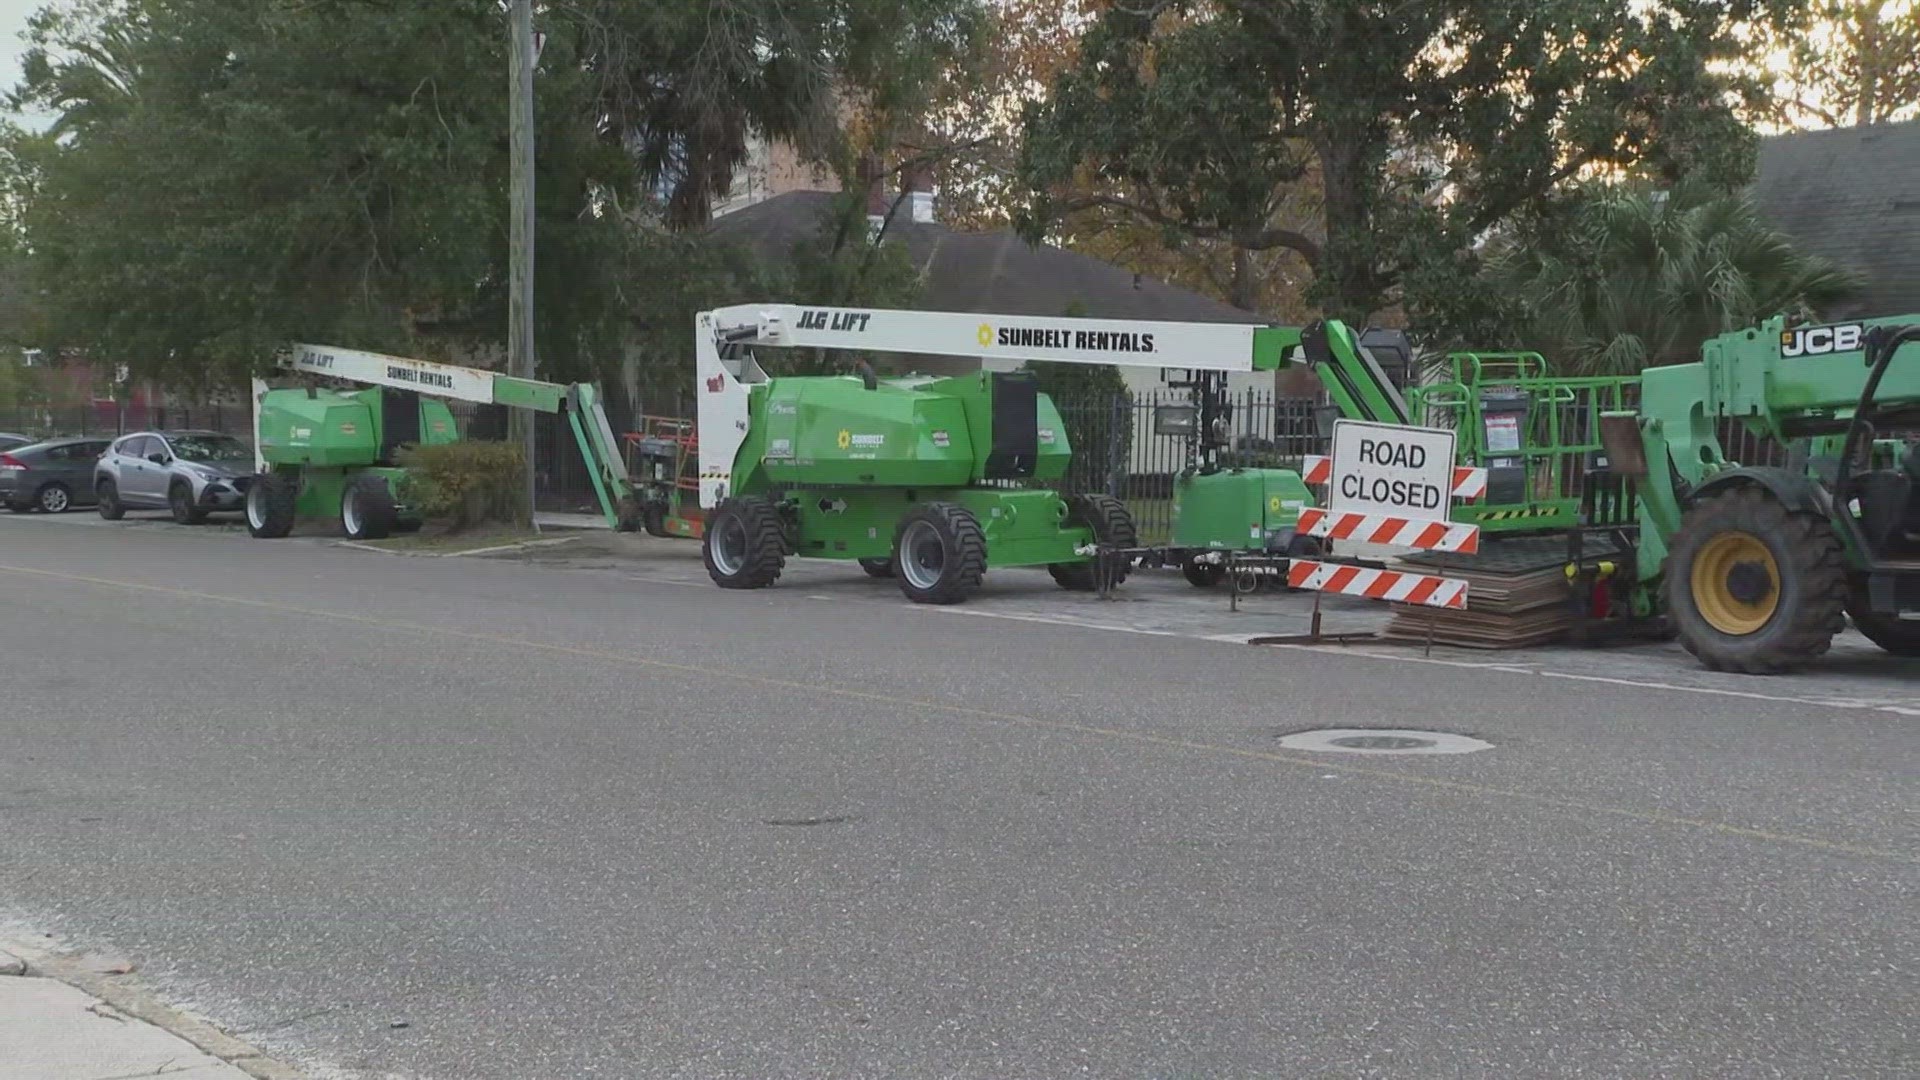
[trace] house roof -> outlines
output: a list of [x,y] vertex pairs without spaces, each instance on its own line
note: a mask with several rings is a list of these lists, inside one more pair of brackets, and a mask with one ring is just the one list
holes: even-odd
[[[1049,245],[1032,246],[1011,231],[963,233],[937,223],[912,223],[903,204],[888,227],[888,240],[903,242],[924,279],[918,304],[928,310],[1043,316],[1081,315],[1086,317],[1222,323],[1264,324],[1264,318],[1203,295],[1139,275],[1088,256]],[[838,197],[832,193],[803,191],[783,194],[719,217],[710,228],[714,235],[740,240],[764,257],[775,260],[787,258],[796,243],[817,231]]]
[[1892,316],[1920,311],[1920,183],[1920,121],[1794,133],[1762,140],[1754,195],[1762,210],[1805,251],[1826,257],[1863,275],[1861,294],[1830,309],[1831,318]]

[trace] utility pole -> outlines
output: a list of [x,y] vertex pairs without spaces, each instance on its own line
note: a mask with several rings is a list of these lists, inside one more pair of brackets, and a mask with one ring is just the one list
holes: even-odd
[[[535,43],[532,21],[532,0],[510,0],[510,88],[511,194],[509,330],[509,371],[513,376],[532,380],[536,375],[534,343],[535,199],[534,89]],[[525,497],[529,526],[533,522],[535,487],[535,423],[527,410],[512,410],[509,421],[526,458]]]

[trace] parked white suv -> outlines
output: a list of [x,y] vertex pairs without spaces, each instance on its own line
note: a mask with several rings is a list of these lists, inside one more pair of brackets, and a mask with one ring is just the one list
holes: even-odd
[[242,510],[254,468],[254,451],[238,438],[210,431],[139,432],[117,439],[101,458],[96,469],[95,486],[100,516],[108,520],[119,520],[128,509],[168,509],[180,524],[200,524],[210,512]]

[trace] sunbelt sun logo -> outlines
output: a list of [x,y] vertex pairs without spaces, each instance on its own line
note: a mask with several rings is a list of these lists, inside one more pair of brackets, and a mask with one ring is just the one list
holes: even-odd
[[1091,330],[1069,325],[994,326],[983,322],[977,329],[977,341],[983,349],[1035,350],[1060,352],[1151,353],[1156,351],[1154,333],[1119,330]]
[[842,429],[838,434],[836,442],[840,449],[845,450],[856,448],[872,449],[884,445],[885,436],[877,434],[855,434],[846,429]]

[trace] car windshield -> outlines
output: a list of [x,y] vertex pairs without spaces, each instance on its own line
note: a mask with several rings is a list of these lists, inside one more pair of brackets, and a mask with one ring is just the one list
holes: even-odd
[[230,461],[250,458],[251,452],[245,444],[229,436],[196,436],[175,436],[169,440],[176,455],[184,460],[196,462]]

